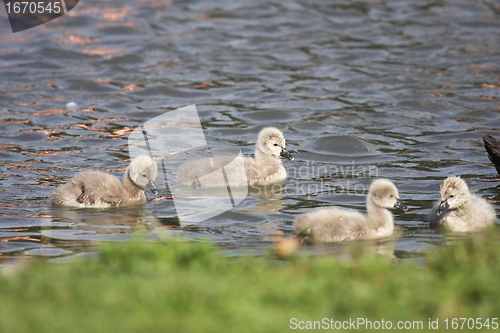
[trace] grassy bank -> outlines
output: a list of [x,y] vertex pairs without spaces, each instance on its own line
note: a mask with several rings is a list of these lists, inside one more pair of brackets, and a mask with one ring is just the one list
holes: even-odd
[[[430,321],[438,319],[439,331],[445,330],[447,317],[450,332],[453,318],[482,318],[482,323],[488,318],[500,317],[500,246],[493,241],[473,240],[446,247],[429,255],[427,263],[419,266],[411,263],[398,264],[370,254],[353,261],[339,261],[332,258],[293,257],[285,262],[269,258],[227,258],[218,253],[211,244],[185,242],[108,244],[103,246],[101,261],[66,264],[49,264],[40,261],[23,268],[11,275],[0,275],[0,331],[6,332],[282,332],[294,327],[314,327],[314,323],[307,321],[318,321],[325,329],[336,325],[328,320],[357,322],[358,332],[370,327],[357,319],[369,320],[374,325],[390,322],[395,329],[399,321],[409,321],[404,325],[416,332],[420,320],[426,332]],[[490,326],[489,331],[497,331]]]

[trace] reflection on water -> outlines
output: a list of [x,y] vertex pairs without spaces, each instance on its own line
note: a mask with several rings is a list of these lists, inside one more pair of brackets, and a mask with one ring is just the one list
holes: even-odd
[[155,230],[162,225],[152,212],[142,208],[88,209],[74,209],[66,207],[50,207],[51,218],[42,218],[40,243],[51,246],[55,246],[62,249],[69,248],[77,248],[79,251],[84,250],[95,249],[97,241],[121,241],[130,239],[130,234],[144,234]]
[[[249,186],[249,195],[253,196],[259,200],[255,206],[247,208],[246,211],[251,212],[268,213],[278,213],[285,207],[282,201],[284,195],[283,192],[283,184],[277,184],[258,186]],[[242,211],[245,211],[243,208]]]
[[[427,228],[427,212],[438,197],[439,184],[449,175],[462,175],[472,190],[498,206],[500,194],[497,175],[484,152],[480,138],[487,133],[500,138],[500,74],[498,70],[500,14],[499,6],[490,1],[325,1],[205,2],[201,1],[154,3],[133,0],[100,2],[89,0],[58,20],[13,35],[6,21],[0,23],[0,87],[0,258],[73,256],[92,250],[96,241],[126,239],[133,233],[172,232],[188,239],[210,238],[233,253],[268,249],[275,231],[291,237],[293,217],[313,207],[335,205],[363,210],[367,187],[376,176],[393,179],[410,210],[405,214],[395,212],[396,227],[402,234],[394,242],[394,255],[404,260],[421,257],[424,252],[443,243],[446,237]],[[143,210],[62,211],[48,206],[49,192],[81,170],[99,169],[121,177],[129,161],[127,136],[142,124],[166,112],[196,103],[206,139],[241,147],[244,154],[252,154],[258,130],[269,125],[282,129],[296,161],[284,161],[290,178],[278,188],[253,189],[245,199],[232,210],[191,226],[179,226],[171,193],[165,190],[159,197],[150,196]],[[304,253],[339,253],[343,245],[326,245],[322,247],[303,246]],[[81,107],[73,111],[64,108],[68,101],[75,101]]]

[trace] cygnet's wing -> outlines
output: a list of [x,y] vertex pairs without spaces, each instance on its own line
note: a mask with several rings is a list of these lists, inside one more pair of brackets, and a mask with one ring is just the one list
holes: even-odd
[[194,188],[198,188],[202,187],[198,179],[205,175],[209,174],[215,170],[211,165],[209,158],[205,158],[187,162],[181,165],[178,171],[176,176],[177,180],[180,184]]
[[358,238],[364,238],[369,231],[369,227],[366,222],[366,217],[362,214],[353,210],[337,208],[328,208],[324,209],[318,209],[307,213],[301,214],[296,218],[294,225],[294,230],[297,235],[309,236],[315,240],[326,242],[338,242],[350,240]]
[[490,160],[494,165],[498,173],[500,174],[500,140],[497,139],[489,135],[487,135],[483,137],[484,145],[490,159]]
[[69,206],[78,207],[82,207],[85,205],[77,200],[81,194],[82,196],[82,189],[81,185],[77,185],[70,180],[66,183],[58,187],[52,192],[51,197],[51,203],[54,205]]
[[495,223],[496,219],[496,214],[495,210],[491,204],[487,202],[484,198],[479,197],[475,195],[471,195],[471,206],[473,207],[472,216],[473,224],[472,229],[480,229],[486,227]]
[[[76,175],[70,182],[74,188],[80,191],[77,198],[75,199],[77,202],[86,206],[94,205],[101,206],[105,206],[109,205],[114,206],[118,205],[123,201],[126,194],[120,181],[115,176],[103,172],[93,171],[85,171],[87,172],[82,172]],[[75,192],[73,188],[71,192]]]
[[[177,178],[178,182],[185,186],[196,188],[221,187],[232,186],[242,186],[247,185],[245,168],[243,163],[231,163],[236,160],[234,156],[217,156],[210,158],[204,158],[191,161],[181,165],[177,174]],[[248,158],[236,157],[236,159],[241,159],[245,160]],[[224,173],[221,172],[223,168]]]

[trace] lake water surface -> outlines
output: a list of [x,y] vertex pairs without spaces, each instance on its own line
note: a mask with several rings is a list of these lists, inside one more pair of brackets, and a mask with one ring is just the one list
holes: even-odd
[[[500,0],[320,1],[102,1],[86,0],[60,19],[13,35],[4,8],[0,8],[0,249],[2,259],[44,256],[60,259],[95,251],[96,240],[122,241],[138,231],[153,239],[159,234],[172,233],[192,240],[210,238],[233,255],[264,253],[271,247],[270,235],[277,232],[292,236],[293,217],[314,207],[334,205],[363,210],[368,185],[376,177],[391,178],[399,188],[401,198],[410,206],[408,213],[394,212],[399,237],[394,244],[394,255],[402,259],[419,257],[442,242],[444,236],[428,229],[427,212],[438,196],[439,184],[449,175],[461,175],[473,190],[499,207],[498,177],[483,148],[481,136],[489,134],[500,137]],[[267,188],[254,192],[233,210],[193,226],[178,226],[174,206],[167,193],[152,196],[143,209],[79,210],[52,208],[48,199],[54,187],[70,179],[77,170],[103,169],[121,177],[129,161],[127,137],[135,127],[162,113],[196,103],[206,139],[240,145],[244,154],[252,154],[258,131],[267,125],[282,129],[296,161],[284,161],[290,176],[281,189]],[[72,100],[81,106],[72,112],[64,106]],[[319,251],[336,252],[339,247],[332,244]],[[317,253],[317,247],[307,246],[301,251]]]

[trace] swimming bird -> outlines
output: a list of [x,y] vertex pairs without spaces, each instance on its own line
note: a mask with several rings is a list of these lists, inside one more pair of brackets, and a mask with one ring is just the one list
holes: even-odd
[[294,232],[299,235],[318,241],[327,242],[339,242],[357,239],[373,239],[386,237],[392,235],[394,228],[393,216],[387,208],[399,208],[406,211],[408,207],[400,200],[397,188],[390,180],[384,179],[377,179],[370,186],[366,201],[367,211],[367,215],[362,214],[354,210],[334,207],[328,208],[321,208],[305,213],[300,214],[294,221]]
[[51,197],[51,201],[53,205],[57,205],[75,207],[100,208],[115,207],[127,205],[144,204],[146,200],[144,191],[147,186],[152,189],[153,193],[157,194],[154,181],[157,175],[157,164],[148,156],[143,155],[134,158],[125,172],[122,183],[114,176],[108,173],[97,171],[84,171],[79,173],[72,179],[65,184],[55,189]]
[[483,139],[485,148],[488,154],[488,156],[490,160],[494,165],[498,173],[500,174],[500,140],[497,139],[489,135],[487,135],[483,137]]
[[[177,179],[180,184],[194,188],[221,187],[229,186],[265,185],[280,182],[286,179],[287,173],[280,158],[284,157],[290,160],[295,159],[286,149],[286,141],[282,133],[279,129],[272,127],[267,127],[260,131],[256,144],[255,151],[255,158],[245,157],[240,157],[220,156],[195,160],[181,165],[177,174]],[[225,174],[222,174],[221,167]]]
[[469,189],[464,180],[457,176],[453,176],[445,179],[440,188],[440,192],[441,200],[436,202],[429,215],[430,228],[435,228],[443,226],[455,232],[464,232],[477,231],[493,224],[496,219],[496,214],[492,205],[482,198],[470,193]]

